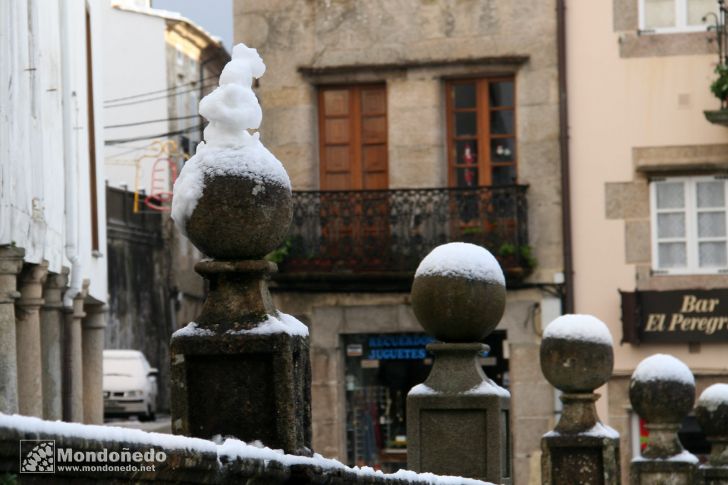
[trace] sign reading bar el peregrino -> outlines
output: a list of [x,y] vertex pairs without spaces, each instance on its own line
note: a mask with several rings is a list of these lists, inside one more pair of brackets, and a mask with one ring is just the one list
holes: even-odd
[[646,291],[621,292],[622,300],[623,341],[634,343],[647,342],[687,342],[710,341],[728,341],[728,289],[712,290]]

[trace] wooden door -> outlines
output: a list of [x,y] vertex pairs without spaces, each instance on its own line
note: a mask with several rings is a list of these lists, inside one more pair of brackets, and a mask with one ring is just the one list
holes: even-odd
[[329,86],[321,88],[319,94],[320,173],[322,231],[322,238],[328,254],[336,255],[361,269],[371,269],[382,264],[381,251],[388,246],[389,227],[388,180],[388,165],[386,87],[382,85]]

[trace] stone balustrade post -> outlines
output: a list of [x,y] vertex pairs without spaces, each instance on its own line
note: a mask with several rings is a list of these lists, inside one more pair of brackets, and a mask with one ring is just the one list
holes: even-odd
[[711,445],[711,451],[706,464],[700,466],[699,472],[705,485],[728,485],[728,384],[715,384],[704,390],[698,399],[698,403],[695,409],[695,414],[700,425]]
[[[311,455],[310,369],[308,328],[293,317],[281,313],[274,308],[267,281],[276,266],[262,258],[284,242],[292,216],[290,181],[281,163],[245,128],[256,128],[261,118],[247,115],[261,112],[250,86],[253,78],[263,74],[265,66],[255,50],[238,43],[233,50],[232,59],[219,78],[223,86],[200,101],[200,111],[211,121],[205,131],[206,142],[185,165],[174,188],[172,215],[178,227],[199,250],[212,259],[199,262],[195,268],[209,283],[209,291],[200,315],[184,328],[174,333],[171,342],[171,398],[172,432],[206,439],[216,435],[233,436],[247,442],[259,440],[265,445],[295,454]],[[223,113],[241,112],[246,125],[232,125],[229,117],[221,117]],[[228,89],[240,95],[220,97]],[[203,111],[213,105],[219,106],[216,110]]]
[[434,355],[433,367],[425,382],[411,389],[407,397],[407,467],[415,471],[475,478],[502,484],[511,484],[511,444],[509,426],[510,394],[485,375],[479,362],[479,356],[488,351],[488,346],[481,342],[497,327],[505,308],[505,282],[502,271],[494,257],[482,247],[464,243],[450,243],[435,248],[421,263],[416,273],[411,294],[414,313],[426,331],[440,341],[426,346]]
[[16,321],[15,302],[20,295],[17,289],[17,276],[20,272],[23,264],[24,250],[13,246],[0,246],[0,412],[8,414],[18,413],[16,330]]
[[544,435],[541,442],[542,452],[542,484],[547,485],[575,484],[574,483],[615,485],[620,483],[619,448],[619,433],[601,423],[597,414],[595,404],[600,396],[593,391],[605,383],[611,375],[614,362],[612,336],[604,323],[590,315],[566,315],[556,319],[545,328],[540,350],[540,361],[543,374],[552,385],[563,392],[560,398],[563,404],[562,414],[554,430]]
[[59,420],[63,419],[62,408],[62,384],[63,354],[62,350],[63,336],[63,307],[62,298],[68,279],[69,268],[63,268],[59,274],[52,273],[48,274],[44,287],[44,303],[40,310],[41,332],[41,358],[43,406],[43,418],[49,420]]
[[101,303],[88,303],[84,306],[85,316],[82,321],[82,351],[83,373],[83,403],[84,423],[91,424],[103,424],[104,409],[103,396],[103,365],[104,333],[106,326],[107,306]]
[[698,477],[698,458],[683,449],[677,434],[683,420],[692,408],[695,398],[695,385],[694,378],[689,368],[679,360],[669,355],[657,354],[644,359],[638,366],[631,377],[629,395],[631,404],[635,412],[645,421],[648,432],[647,445],[641,457],[633,458],[630,469],[631,483],[635,485],[694,485]]
[[16,301],[16,343],[18,363],[18,405],[20,414],[39,417],[43,416],[41,345],[40,309],[43,303],[43,289],[48,269],[47,261],[40,264],[26,264],[20,274],[19,281],[20,298]]
[[83,355],[82,332],[82,320],[85,316],[84,309],[84,303],[87,293],[88,282],[84,280],[84,287],[73,299],[72,307],[64,309],[65,316],[64,329],[64,366],[63,389],[63,421],[83,422],[84,418],[83,401]]

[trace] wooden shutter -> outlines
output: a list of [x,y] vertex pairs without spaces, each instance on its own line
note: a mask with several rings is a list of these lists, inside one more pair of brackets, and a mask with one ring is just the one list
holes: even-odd
[[384,189],[388,188],[387,120],[386,111],[386,89],[384,85],[368,85],[364,86],[336,87],[323,87],[319,93],[320,167],[320,190],[355,190]]

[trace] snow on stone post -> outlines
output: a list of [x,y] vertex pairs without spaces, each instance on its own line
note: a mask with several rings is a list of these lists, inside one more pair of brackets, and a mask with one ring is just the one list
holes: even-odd
[[206,438],[217,435],[232,436],[248,442],[259,440],[268,446],[296,454],[311,454],[310,374],[308,328],[298,320],[275,310],[266,280],[277,267],[262,258],[284,241],[292,216],[291,185],[284,167],[260,142],[258,133],[251,135],[247,129],[257,129],[262,119],[261,109],[251,87],[253,79],[263,75],[266,67],[256,50],[239,43],[234,47],[231,60],[221,72],[219,87],[200,101],[200,114],[210,121],[204,132],[205,140],[184,167],[174,187],[172,215],[178,228],[195,246],[212,259],[200,261],[195,268],[209,283],[209,293],[198,318],[173,334],[171,344],[172,429],[174,433]]
[[695,398],[695,384],[694,377],[689,368],[681,361],[670,355],[656,354],[643,360],[637,367],[631,377],[629,395],[632,408],[645,421],[648,432],[647,445],[641,456],[633,459],[630,468],[631,483],[635,485],[655,485],[668,483],[672,485],[692,485],[698,482],[698,458],[687,451],[683,449],[677,434],[683,420],[692,408]]
[[435,355],[433,367],[426,381],[410,389],[407,399],[408,466],[411,470],[475,478],[501,484],[511,484],[511,464],[509,420],[510,393],[486,377],[477,358],[489,347],[481,342],[495,329],[503,314],[505,306],[505,279],[496,259],[484,248],[468,243],[451,243],[437,247],[423,259],[416,272],[411,294],[414,313],[425,330],[441,342],[428,344],[427,349]]
[[562,414],[554,430],[545,434],[541,440],[542,456],[542,484],[549,485],[568,483],[601,483],[607,485],[620,483],[619,448],[619,433],[601,423],[597,415],[595,403],[600,396],[593,391],[608,381],[612,373],[614,361],[612,336],[604,323],[591,315],[563,315],[546,326],[540,348],[540,362],[543,374],[549,382],[563,393],[560,397],[563,404]]
[[695,414],[699,423],[711,445],[711,453],[708,458],[708,462],[700,467],[700,473],[703,479],[703,483],[713,485],[728,485],[728,384],[715,384],[705,389],[698,399],[698,403],[695,409]]

